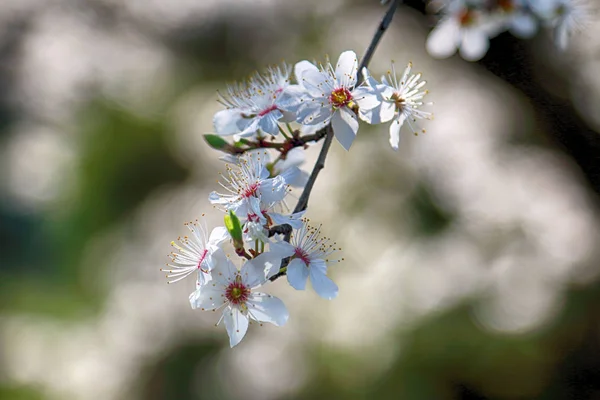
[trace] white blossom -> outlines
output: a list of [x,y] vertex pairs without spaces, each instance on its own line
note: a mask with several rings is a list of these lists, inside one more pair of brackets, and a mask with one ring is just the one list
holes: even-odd
[[480,2],[452,1],[444,8],[445,15],[429,35],[426,43],[426,47],[429,54],[437,58],[445,58],[454,54],[458,48],[460,54],[466,61],[477,61],[485,55],[489,47],[489,39],[499,33],[501,25],[500,21],[489,17],[488,13],[476,7]]
[[264,284],[278,271],[281,260],[279,255],[267,252],[245,262],[240,272],[228,258],[223,256],[217,257],[218,261],[212,272],[212,280],[199,288],[190,295],[190,303],[193,309],[210,310],[217,310],[223,308],[222,316],[218,323],[223,319],[230,339],[230,346],[234,347],[242,340],[246,333],[251,319],[260,323],[267,322],[282,327],[287,321],[290,315],[283,302],[279,299],[268,294],[253,291]]
[[323,298],[328,299],[332,299],[336,297],[338,293],[338,287],[327,275],[327,269],[329,264],[342,261],[343,259],[331,260],[329,257],[335,252],[342,249],[335,247],[336,243],[331,241],[329,238],[320,237],[320,226],[316,228],[310,226],[305,222],[301,228],[293,232],[289,243],[282,241],[271,244],[272,251],[282,254],[292,254],[292,258],[287,267],[287,278],[291,286],[298,290],[304,290],[306,286],[306,282],[310,278],[311,284],[316,293]]
[[210,272],[214,266],[214,261],[213,254],[220,249],[218,247],[230,237],[225,227],[220,227],[214,228],[209,237],[207,234],[207,228],[197,220],[193,222],[188,222],[184,224],[190,231],[191,235],[180,237],[176,241],[172,241],[171,246],[177,251],[169,253],[172,262],[166,264],[167,268],[162,268],[161,271],[167,272],[166,277],[172,279],[167,283],[173,283],[185,278],[197,270],[197,284],[201,285],[210,280]]
[[288,190],[288,181],[293,181],[299,173],[298,167],[291,167],[279,175],[271,178],[271,174],[267,166],[269,157],[264,153],[246,153],[239,157],[237,165],[226,165],[226,174],[221,174],[221,179],[219,183],[225,190],[225,194],[214,191],[208,196],[211,203],[222,207],[227,211],[233,210],[237,215],[246,215],[252,211],[249,201],[252,198],[257,198],[268,204],[282,202]]
[[[373,124],[383,123],[392,120],[389,130],[390,136],[390,144],[394,150],[398,149],[400,137],[400,128],[406,123],[414,134],[418,134],[419,129],[416,123],[416,119],[431,119],[433,114],[420,110],[420,106],[432,104],[423,102],[423,98],[429,92],[422,89],[426,83],[421,77],[420,73],[411,75],[412,63],[409,63],[403,73],[402,77],[398,80],[395,69],[394,63],[392,63],[391,71],[388,71],[387,76],[382,76],[380,84],[368,74],[367,70],[363,70],[367,84],[374,89],[368,96],[377,97],[377,106],[371,110],[361,109],[361,118],[367,122]],[[425,129],[420,131],[424,133]]]
[[565,50],[568,45],[569,37],[586,23],[588,22],[591,11],[590,2],[583,0],[539,0],[535,2],[531,2],[531,7],[550,27],[554,28],[554,35],[556,44],[561,50]]
[[349,149],[356,136],[359,125],[356,113],[358,109],[363,106],[364,95],[370,91],[368,87],[355,87],[357,82],[357,70],[358,66],[356,54],[352,51],[345,51],[339,57],[335,70],[329,62],[319,68],[307,61],[302,61],[296,64],[294,71],[297,80],[304,92],[297,110],[297,122],[304,125],[320,125],[331,122],[335,137],[345,149]]
[[286,111],[295,97],[286,91],[289,84],[289,67],[284,63],[282,67],[276,66],[269,68],[264,76],[257,73],[245,84],[236,83],[228,86],[226,95],[219,93],[219,102],[227,108],[216,113],[213,119],[214,127],[217,134],[222,135],[237,135],[238,138],[252,136],[259,130],[270,135],[277,135],[279,131],[278,121],[293,121],[293,115]]

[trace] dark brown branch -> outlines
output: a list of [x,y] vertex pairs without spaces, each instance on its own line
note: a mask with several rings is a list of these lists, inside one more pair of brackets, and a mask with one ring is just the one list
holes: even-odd
[[[318,131],[315,135],[324,135],[325,139],[316,163],[313,169],[305,187],[293,212],[294,213],[302,211],[307,208],[310,195],[319,173],[325,166],[325,161],[333,139],[334,134],[330,123],[326,127]],[[357,85],[361,84],[363,80],[362,69],[368,65],[383,35],[389,26],[401,0],[393,0],[381,21],[362,59],[358,70]],[[287,273],[283,270],[289,264],[289,258],[283,260],[280,271],[269,280],[274,281]],[[289,242],[291,235],[291,229],[285,236],[285,240]]]

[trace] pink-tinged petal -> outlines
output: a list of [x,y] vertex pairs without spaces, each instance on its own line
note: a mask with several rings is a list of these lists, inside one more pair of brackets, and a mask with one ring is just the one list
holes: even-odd
[[224,287],[219,285],[213,286],[210,282],[208,284],[199,288],[190,294],[189,298],[192,309],[213,310],[218,308],[225,304],[226,300],[224,293]]
[[305,290],[306,284],[309,274],[309,269],[306,265],[302,260],[296,258],[290,261],[287,268],[287,278],[290,285],[297,290]]
[[242,340],[246,333],[248,328],[249,322],[247,316],[243,315],[239,309],[232,307],[226,307],[223,311],[223,316],[225,324],[230,341],[230,347],[234,347]]
[[400,133],[401,128],[406,118],[404,114],[400,114],[399,117],[392,122],[389,129],[390,136],[389,141],[391,146],[394,150],[398,150],[399,147]]
[[335,137],[346,150],[349,150],[356,136],[359,126],[357,117],[353,112],[346,107],[343,107],[334,113],[331,121]]
[[248,307],[248,315],[253,319],[259,322],[266,322],[271,323],[277,326],[281,326],[285,324],[289,318],[289,313],[283,302],[279,298],[263,293],[252,293],[246,303]]
[[309,273],[312,287],[319,296],[325,299],[331,300],[337,296],[338,292],[338,287],[331,279],[326,276],[327,268],[326,263],[322,260],[315,260],[310,263]]
[[489,47],[489,38],[485,33],[477,29],[473,28],[474,29],[468,29],[464,31],[460,48],[460,54],[462,58],[468,61],[476,61],[482,58],[486,54]]
[[336,78],[338,83],[342,84],[346,87],[350,88],[356,86],[358,64],[357,59],[356,53],[352,51],[344,51],[340,56],[337,63],[335,71]]
[[304,60],[295,64],[294,69],[294,73],[297,82],[301,82],[305,72],[310,71],[319,72],[319,69],[313,64],[306,60]]
[[216,133],[220,135],[226,136],[236,134],[240,132],[240,129],[238,128],[238,124],[242,118],[242,112],[238,109],[225,109],[227,110],[222,110],[216,113],[213,118],[213,123]]
[[446,58],[454,54],[460,42],[460,26],[454,18],[448,18],[440,22],[429,35],[427,39],[426,46],[427,52],[432,56],[436,58]]

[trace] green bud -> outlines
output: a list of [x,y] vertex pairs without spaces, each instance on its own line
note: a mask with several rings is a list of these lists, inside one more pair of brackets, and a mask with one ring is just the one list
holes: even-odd
[[232,238],[234,243],[235,248],[243,248],[244,244],[243,245],[243,240],[241,224],[239,219],[231,209],[228,214],[226,214],[224,218],[225,226]]

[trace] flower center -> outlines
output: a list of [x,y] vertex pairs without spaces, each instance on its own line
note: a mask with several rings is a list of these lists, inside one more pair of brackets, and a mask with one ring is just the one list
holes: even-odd
[[512,0],[497,0],[497,6],[506,12],[514,11],[512,10],[515,8],[514,1]]
[[294,252],[295,256],[299,259],[303,261],[308,267],[310,263],[310,259],[309,256],[304,250],[300,248],[296,248]]
[[197,267],[199,269],[201,269],[201,266],[206,257],[207,253],[208,255],[208,251],[206,248],[202,253],[199,259]]
[[268,114],[269,113],[273,111],[278,110],[277,106],[273,105],[263,110],[258,113],[258,116],[261,117]]
[[245,189],[243,191],[241,194],[242,197],[247,198],[254,196],[256,197],[257,192],[260,186],[260,182],[256,182],[251,184]]
[[247,300],[251,292],[250,288],[249,288],[243,284],[239,275],[237,275],[235,281],[229,284],[225,291],[225,296],[228,301],[236,305],[243,305]]
[[352,95],[348,89],[343,87],[335,89],[330,95],[329,100],[330,104],[335,108],[340,108],[345,106],[353,100]]
[[401,97],[399,93],[394,93],[391,97],[396,107],[397,111],[402,111],[405,105],[405,99]]
[[469,9],[464,9],[459,15],[459,21],[462,26],[467,26],[472,25],[475,21],[475,16],[473,11]]

